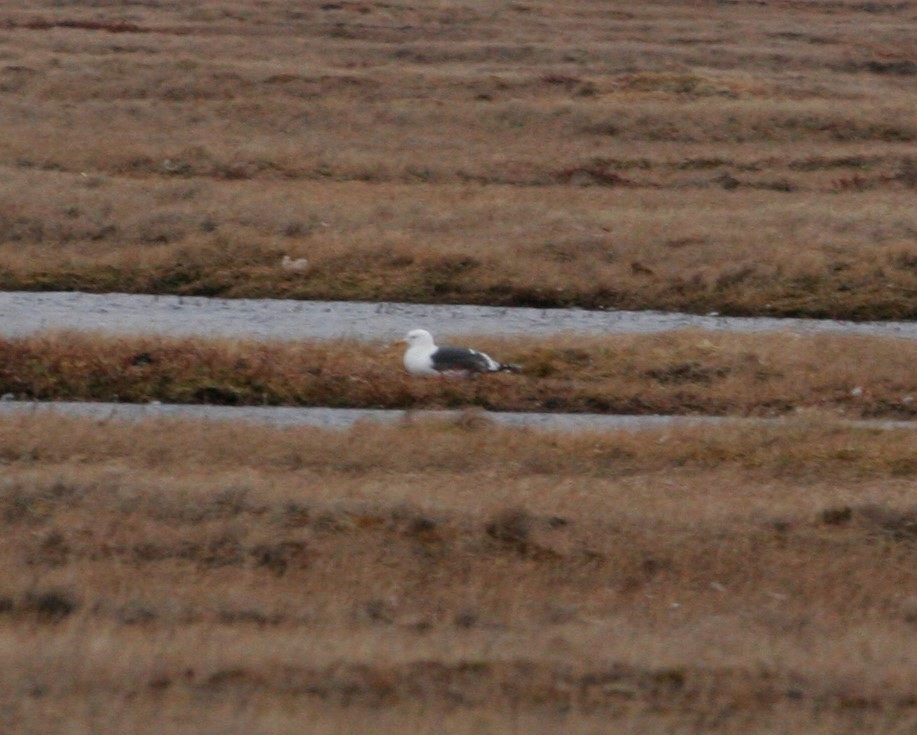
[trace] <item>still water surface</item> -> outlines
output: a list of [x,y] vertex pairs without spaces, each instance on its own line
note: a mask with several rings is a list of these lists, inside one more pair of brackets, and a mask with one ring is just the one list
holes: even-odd
[[[51,413],[105,420],[188,419],[234,422],[249,422],[277,427],[307,426],[343,430],[358,423],[393,423],[415,418],[458,419],[462,414],[458,411],[422,411],[280,407],[241,407],[202,405],[97,403],[93,402],[33,402],[0,400],[0,415],[30,415]],[[793,419],[775,419],[691,416],[572,414],[492,412],[481,411],[481,415],[501,425],[532,428],[541,430],[574,431],[641,430],[696,425],[715,425],[730,424],[736,427],[788,423]],[[897,421],[850,421],[846,425],[877,429],[917,429],[917,422]]]
[[[124,335],[194,336],[284,340],[341,338],[393,340],[412,328],[423,327],[442,337],[467,334],[514,335],[585,334],[649,334],[687,328],[736,333],[779,331],[804,334],[851,334],[917,339],[917,322],[848,322],[824,320],[721,317],[653,312],[599,311],[384,303],[259,300],[117,294],[0,292],[0,335],[9,337],[49,330],[72,330]],[[390,422],[405,419],[405,411],[277,407],[237,407],[190,405],[79,403],[49,403],[5,401],[0,402],[0,414],[48,411],[105,419],[183,418],[255,422],[279,426],[305,425],[343,429],[361,421]],[[583,415],[526,413],[487,413],[491,419],[501,424],[563,430],[641,429],[689,424],[764,421],[759,419],[700,417]],[[858,422],[876,428],[916,427],[917,422]],[[451,412],[415,412],[419,415],[449,416]]]
[[347,338],[392,341],[412,328],[426,328],[439,337],[474,334],[503,336],[572,333],[588,335],[617,334],[648,334],[688,328],[737,333],[784,330],[804,334],[828,333],[886,336],[917,340],[917,322],[850,322],[826,320],[723,317],[654,312],[604,311],[420,304],[305,301],[269,299],[220,299],[193,297],[45,292],[0,292],[0,336],[20,336],[44,330],[79,330],[124,335],[198,336],[285,340]]

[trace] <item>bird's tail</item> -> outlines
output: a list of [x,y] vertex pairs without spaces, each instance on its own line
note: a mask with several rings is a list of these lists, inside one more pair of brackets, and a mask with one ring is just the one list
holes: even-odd
[[500,363],[498,369],[499,372],[508,372],[517,373],[522,371],[522,367],[520,365],[512,364],[508,364]]

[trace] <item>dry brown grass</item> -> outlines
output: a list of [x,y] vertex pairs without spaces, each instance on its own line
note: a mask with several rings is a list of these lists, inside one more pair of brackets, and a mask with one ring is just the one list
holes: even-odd
[[[234,3],[84,5],[48,1],[5,5],[0,20],[0,88],[4,99],[3,190],[0,199],[0,284],[5,288],[119,290],[180,293],[682,309],[725,312],[913,318],[917,315],[914,84],[913,10],[907,3],[645,3],[589,2],[339,3],[306,6],[286,0],[256,6]],[[310,258],[309,271],[294,274],[279,267],[282,255]]]
[[3,474],[0,484],[0,726],[8,732],[287,732],[519,732],[704,732],[908,733],[915,722],[914,576],[917,530],[914,432],[881,433],[801,423],[778,429],[730,428],[622,434],[565,435],[502,429],[477,423],[420,423],[332,432],[173,422],[122,424],[34,417],[0,420]]
[[851,417],[917,417],[917,344],[907,340],[836,336],[807,337],[790,334],[731,335],[684,331],[653,336],[555,337],[549,340],[470,338],[468,342],[522,368],[522,374],[484,376],[475,380],[428,379],[405,375],[400,349],[377,344],[342,341],[303,343],[260,343],[220,340],[109,337],[61,333],[0,341],[0,391],[22,399],[280,405],[380,408],[448,408],[478,406],[492,410],[648,414],[783,415],[806,408]]
[[[558,434],[502,429],[472,413],[456,423],[416,422],[335,432],[165,421],[130,424],[35,416],[0,420],[0,731],[22,733],[607,733],[912,733],[917,726],[916,433],[854,430],[818,417],[765,427],[723,426],[621,434]],[[0,9],[0,287],[647,308],[827,316],[917,318],[913,5],[895,0],[767,3],[473,2],[78,2],[45,0]],[[528,368],[524,375],[466,382],[409,380],[396,353],[352,343],[285,345],[52,335],[0,343],[0,391],[36,397],[382,406],[483,406],[514,409],[770,414],[913,416],[915,348],[900,341],[684,333],[650,338],[475,340],[476,345]],[[310,259],[305,273],[282,269],[284,255]]]

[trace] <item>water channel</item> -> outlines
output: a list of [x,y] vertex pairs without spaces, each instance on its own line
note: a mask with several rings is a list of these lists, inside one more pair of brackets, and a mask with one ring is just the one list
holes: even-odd
[[[192,297],[56,292],[0,292],[0,335],[12,338],[49,330],[74,330],[120,335],[200,336],[266,340],[327,339],[339,338],[392,340],[419,326],[443,337],[462,334],[515,335],[585,334],[649,334],[682,329],[699,329],[731,333],[779,331],[801,334],[845,334],[917,339],[917,322],[857,322],[802,319],[749,318],[646,312],[484,307],[480,306],[278,300],[219,299]],[[57,402],[44,403],[0,400],[0,415],[54,411],[68,415],[124,420],[183,418],[253,422],[282,427],[303,425],[344,429],[358,422],[392,422],[405,419],[405,411],[311,408]],[[743,419],[694,416],[635,416],[525,413],[488,413],[487,417],[500,424],[556,430],[636,430],[672,426],[730,422],[759,423],[776,421],[771,419]],[[850,422],[854,424],[883,429],[917,428],[917,422],[893,421]],[[448,417],[456,412],[412,412],[414,415]]]
[[304,301],[268,299],[263,300],[66,292],[0,292],[0,335],[8,337],[26,335],[45,330],[96,331],[109,334],[225,337],[266,340],[286,340],[343,338],[393,340],[412,328],[426,328],[439,337],[474,334],[507,336],[522,334],[534,336],[564,333],[591,335],[616,334],[649,334],[688,328],[734,333],[785,331],[803,334],[848,334],[917,339],[917,322],[856,322],[827,320],[730,317],[642,311],[589,311],[578,309],[552,309],[422,304]]
[[[345,429],[360,423],[390,424],[413,419],[459,420],[462,411],[434,410],[416,410],[346,409],[287,407],[192,405],[151,403],[139,404],[88,402],[39,402],[2,400],[0,404],[0,416],[22,416],[52,414],[88,418],[100,421],[114,420],[123,421],[183,419],[251,423],[283,428],[304,426],[333,429]],[[478,414],[499,425],[551,431],[607,431],[618,430],[631,431],[701,425],[758,426],[788,424],[794,419],[748,418],[697,416],[570,414],[492,412],[482,411]],[[882,420],[842,422],[847,426],[880,430],[917,429],[917,422]]]

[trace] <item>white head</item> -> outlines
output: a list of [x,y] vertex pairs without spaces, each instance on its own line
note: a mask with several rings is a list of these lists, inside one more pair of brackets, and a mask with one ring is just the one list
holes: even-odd
[[435,343],[431,333],[423,329],[415,329],[408,332],[403,341],[410,347],[415,347],[419,346],[424,347],[432,347]]

